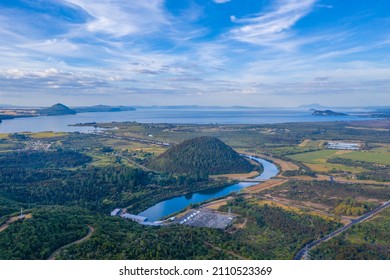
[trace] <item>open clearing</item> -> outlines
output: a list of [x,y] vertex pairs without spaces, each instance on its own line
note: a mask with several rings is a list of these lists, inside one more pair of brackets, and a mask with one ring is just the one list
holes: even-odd
[[178,219],[176,219],[175,223],[191,226],[198,227],[204,227],[221,229],[225,228],[232,223],[235,216],[234,214],[228,214],[219,212],[205,208],[198,208],[200,209],[191,210],[185,215]]
[[338,157],[359,161],[363,161],[368,162],[381,164],[390,165],[390,153],[388,152],[382,152],[382,153],[367,151],[356,151],[358,152],[353,152],[341,155]]
[[278,186],[288,181],[289,180],[285,180],[275,179],[274,180],[270,180],[263,183],[258,184],[253,186],[248,187],[243,190],[243,192],[251,194],[256,193]]
[[338,151],[336,150],[321,150],[319,151],[302,153],[300,154],[289,155],[288,157],[294,160],[306,163],[314,163],[312,164],[319,163],[325,163],[327,158],[328,159],[334,157],[335,155]]
[[63,132],[59,132],[45,131],[47,132],[42,132],[36,133],[26,134],[32,138],[37,139],[52,138],[56,137],[60,137],[68,135],[68,134]]
[[298,147],[305,148],[322,148],[327,141],[325,140],[316,140],[304,139],[298,146]]
[[20,216],[15,216],[10,218],[5,224],[0,227],[0,232],[1,232],[8,228],[9,225],[16,221],[23,219],[28,219],[32,218],[32,214],[30,213],[25,215],[21,218]]
[[362,161],[374,163],[390,165],[390,152],[385,151],[381,150],[367,151],[349,151],[327,150],[319,150],[321,151],[308,152],[297,154],[287,156],[294,160],[302,162],[311,164],[326,163],[326,160],[332,158],[337,158],[335,157],[349,159],[358,161]]
[[253,178],[259,175],[259,172],[257,171],[253,171],[249,173],[235,174],[226,174],[216,175],[212,175],[209,177],[215,179],[220,178],[226,178],[234,180],[242,180],[246,179]]

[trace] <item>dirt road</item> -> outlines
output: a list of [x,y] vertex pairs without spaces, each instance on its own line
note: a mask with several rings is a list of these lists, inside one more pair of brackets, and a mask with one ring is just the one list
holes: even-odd
[[22,219],[28,219],[32,218],[32,214],[27,214],[22,217],[18,216],[12,217],[3,225],[0,228],[0,232],[1,232],[8,228],[8,226],[14,222],[19,220]]
[[82,238],[71,243],[65,245],[61,247],[56,250],[49,256],[48,260],[55,260],[55,259],[59,254],[61,250],[72,245],[78,244],[83,242],[90,238],[94,231],[94,228],[89,225],[88,226],[88,231],[87,235]]

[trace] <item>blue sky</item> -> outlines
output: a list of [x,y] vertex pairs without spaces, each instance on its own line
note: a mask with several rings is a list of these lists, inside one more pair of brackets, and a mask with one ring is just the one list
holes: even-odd
[[31,105],[49,105],[60,102],[70,105],[117,104],[130,105],[203,105],[294,106],[313,103],[334,106],[390,105],[390,1],[384,0],[206,0],[0,0],[0,104]]

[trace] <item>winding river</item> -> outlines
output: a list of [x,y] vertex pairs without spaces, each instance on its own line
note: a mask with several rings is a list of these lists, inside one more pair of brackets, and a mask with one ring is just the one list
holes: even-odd
[[[212,199],[216,199],[227,195],[233,192],[237,192],[244,188],[258,184],[259,183],[253,182],[241,182],[233,185],[220,188],[202,191],[188,194],[181,196],[176,197],[166,200],[160,202],[140,213],[137,215],[148,217],[148,220],[151,222],[157,221],[163,217],[168,216],[174,213],[181,211],[189,205],[203,202]],[[269,179],[275,176],[279,173],[277,166],[270,162],[260,158],[256,157],[248,157],[262,164],[264,169],[261,175],[260,175],[254,179]]]

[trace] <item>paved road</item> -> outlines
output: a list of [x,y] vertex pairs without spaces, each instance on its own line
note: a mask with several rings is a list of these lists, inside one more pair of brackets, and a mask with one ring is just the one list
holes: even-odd
[[89,225],[88,226],[88,231],[87,235],[82,238],[71,243],[65,245],[61,247],[56,250],[49,256],[48,260],[55,260],[55,259],[62,249],[63,249],[69,246],[73,245],[78,244],[90,238],[94,231],[94,228]]
[[389,201],[383,204],[377,208],[370,212],[362,216],[357,219],[353,220],[350,224],[346,225],[339,229],[331,233],[320,239],[314,241],[308,244],[306,244],[304,248],[302,248],[294,258],[294,260],[301,260],[306,253],[311,249],[319,244],[332,238],[349,229],[349,228],[370,218],[379,212],[386,208],[390,206],[390,199]]

